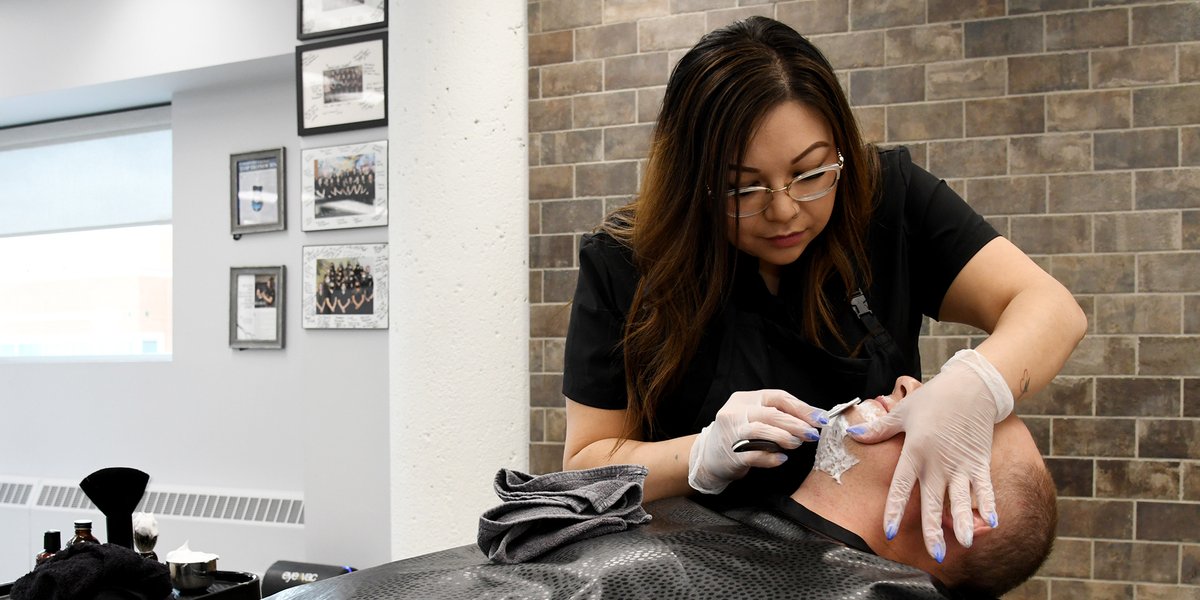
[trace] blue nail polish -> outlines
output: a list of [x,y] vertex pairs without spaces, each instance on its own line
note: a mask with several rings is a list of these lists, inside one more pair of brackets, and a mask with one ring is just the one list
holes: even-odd
[[820,441],[820,436],[817,432],[813,431],[809,431],[804,434],[806,439],[809,441]]
[[847,432],[853,435],[862,435],[867,433],[867,428],[863,425],[855,425],[847,429]]
[[898,523],[894,521],[887,524],[885,530],[885,534],[888,541],[894,539],[898,532]]
[[780,465],[788,460],[788,455],[781,453],[780,452],[781,461]]
[[939,564],[943,562],[945,557],[945,550],[943,544],[939,543],[935,545],[934,552],[934,558]]
[[827,425],[829,422],[826,416],[824,411],[818,411],[813,413],[813,415],[818,422],[822,425]]
[[989,514],[989,523],[992,528],[998,527],[998,516],[994,511]]

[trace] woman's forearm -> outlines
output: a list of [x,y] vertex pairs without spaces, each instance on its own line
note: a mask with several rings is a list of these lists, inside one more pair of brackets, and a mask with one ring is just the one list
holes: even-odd
[[1004,377],[1017,401],[1042,389],[1056,376],[1086,332],[1087,320],[1082,310],[1068,291],[1056,281],[1050,280],[1023,290],[1013,297],[1000,316],[991,335],[976,348]]
[[939,319],[972,325],[991,334],[975,349],[1002,374],[1016,401],[1042,389],[1057,375],[1085,333],[1087,324],[1085,315],[1069,291],[1005,238],[997,237],[984,246],[961,270],[947,291],[940,310]]
[[642,464],[649,470],[644,486],[644,502],[667,497],[688,495],[693,491],[688,484],[688,466],[691,447],[697,436],[693,435],[657,442],[646,442],[627,439],[614,450],[619,441],[614,438],[600,439],[582,448],[573,455],[564,457],[564,469],[584,469],[613,464]]

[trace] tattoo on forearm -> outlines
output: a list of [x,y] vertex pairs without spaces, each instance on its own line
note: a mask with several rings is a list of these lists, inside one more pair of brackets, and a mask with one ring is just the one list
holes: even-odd
[[1028,391],[1031,384],[1031,378],[1028,369],[1025,369],[1021,378],[1019,386],[1019,392],[1017,399],[1022,398]]

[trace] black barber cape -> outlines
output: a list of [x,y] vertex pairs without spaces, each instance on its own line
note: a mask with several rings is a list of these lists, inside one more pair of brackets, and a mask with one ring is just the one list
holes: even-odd
[[584,540],[555,549],[531,562],[516,564],[493,564],[474,546],[465,546],[396,562],[289,589],[272,596],[272,600],[342,600],[502,598],[677,599],[778,598],[816,597],[825,599],[892,600],[948,598],[927,573],[827,539],[772,509],[743,510],[729,517],[710,511],[688,499],[672,498],[650,503],[644,508],[654,516],[647,526]]
[[[653,442],[697,433],[710,423],[733,392],[763,389],[783,389],[815,407],[828,408],[858,396],[866,398],[890,392],[897,376],[921,377],[918,343],[923,314],[936,318],[947,289],[964,265],[998,233],[943,182],[913,163],[906,148],[897,148],[879,153],[883,178],[868,234],[868,252],[873,282],[864,292],[871,311],[886,330],[887,336],[872,336],[849,304],[850,292],[837,280],[826,284],[830,299],[845,298],[836,317],[850,348],[863,348],[851,358],[831,336],[822,350],[800,338],[798,281],[806,275],[797,264],[783,270],[778,297],[770,294],[758,273],[757,259],[739,252],[734,291],[729,301],[705,328],[701,344],[687,368],[679,389],[661,400],[656,431],[642,438]],[[624,322],[638,283],[631,250],[604,233],[584,236],[579,253],[579,276],[566,340],[563,395],[581,404],[604,409],[626,408],[624,369],[620,345]],[[738,506],[794,491],[812,467],[815,444],[802,444],[782,467],[752,470],[747,477],[730,485],[721,495],[704,499],[716,508]]]

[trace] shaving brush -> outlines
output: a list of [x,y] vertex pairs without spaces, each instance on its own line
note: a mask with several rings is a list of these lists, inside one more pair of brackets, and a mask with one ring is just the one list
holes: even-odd
[[142,557],[158,561],[158,557],[154,550],[158,537],[158,528],[156,519],[152,514],[144,513],[138,513],[133,516],[133,540],[135,548]]

